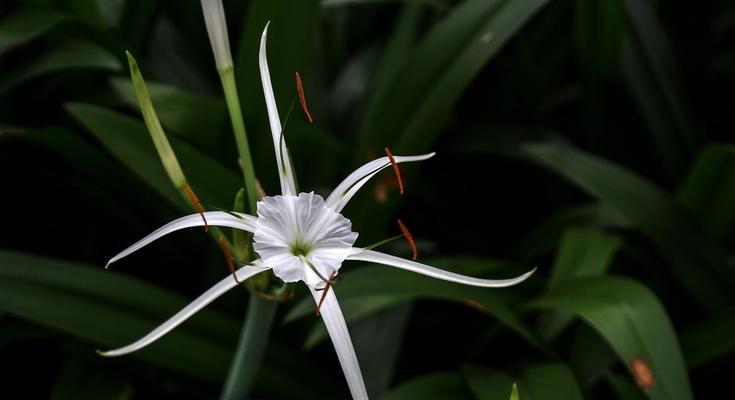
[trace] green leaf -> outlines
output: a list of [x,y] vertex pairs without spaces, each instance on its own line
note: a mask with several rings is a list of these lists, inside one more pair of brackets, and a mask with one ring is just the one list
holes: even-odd
[[517,385],[514,382],[513,384],[510,396],[510,400],[519,400],[519,396],[518,389]]
[[439,372],[419,376],[411,379],[395,388],[385,395],[381,397],[381,400],[421,400],[430,398],[441,399],[472,399],[471,395],[467,390],[466,386],[460,374],[455,372]]
[[648,365],[654,379],[654,384],[646,392],[651,399],[692,399],[692,394],[681,351],[672,325],[665,310],[653,293],[647,288],[634,280],[618,277],[599,277],[578,279],[561,285],[553,291],[532,302],[530,307],[539,308],[548,308],[576,314],[598,331],[612,347],[623,364],[627,367],[634,359],[638,358]]
[[593,75],[605,75],[616,71],[622,54],[626,23],[622,0],[602,0],[594,1],[576,0],[575,5],[575,34],[577,53],[585,70]]
[[622,246],[622,240],[619,236],[605,233],[597,229],[585,228],[571,228],[566,230],[562,238],[549,281],[549,288],[553,289],[563,282],[580,277],[602,275],[608,268],[617,251]]
[[[623,243],[619,236],[605,233],[593,228],[568,228],[562,237],[558,252],[553,265],[548,287],[552,290],[565,282],[576,278],[602,275],[607,271],[613,258]],[[539,328],[543,337],[551,339],[559,335],[569,324],[573,319],[571,315],[563,313],[551,313],[542,319]]]
[[681,337],[682,350],[687,364],[690,369],[696,368],[727,355],[732,354],[735,350],[735,309],[731,308],[727,308],[719,311],[705,321],[688,328],[682,332]]
[[553,400],[557,399],[582,400],[583,396],[580,388],[574,376],[567,366],[562,364],[549,364],[533,366],[525,369],[522,375],[521,387],[521,391],[526,393],[523,397],[536,400]]
[[[512,293],[507,289],[492,290],[465,286],[423,276],[397,269],[374,265],[354,269],[341,273],[341,277],[334,289],[338,294],[342,310],[348,323],[364,317],[384,308],[419,299],[438,299],[467,304],[488,314],[538,348],[543,348],[535,336],[506,304]],[[305,299],[294,307],[285,318],[286,322],[314,313],[313,301]],[[312,345],[326,336],[323,327],[320,323],[309,337],[308,345]]]
[[3,20],[0,24],[0,55],[10,48],[26,42],[35,38],[43,34],[61,22],[71,19],[71,16],[54,12],[24,11],[13,15]]
[[714,144],[706,147],[700,151],[688,175],[678,193],[679,200],[698,218],[705,230],[715,238],[722,239],[731,228],[735,219],[735,146],[722,144]]
[[667,259],[682,286],[704,305],[713,308],[729,303],[731,297],[721,287],[716,274],[722,272],[729,262],[725,251],[719,243],[710,240],[682,205],[666,192],[626,168],[561,143],[525,144],[521,150],[531,159],[560,174],[579,187],[609,206],[615,209],[652,240]]
[[517,399],[518,395],[518,390],[513,377],[506,373],[498,370],[479,366],[469,365],[462,368],[463,375],[472,393],[477,400],[506,400],[508,397],[508,388],[512,388],[511,399],[514,392]]
[[28,80],[44,75],[71,69],[119,71],[122,67],[118,58],[99,46],[86,42],[66,42],[34,57],[0,78],[0,96],[14,87]]
[[[66,104],[67,111],[101,142],[105,148],[159,193],[183,210],[190,210],[172,185],[162,166],[144,124],[140,120],[101,107],[76,103]],[[236,174],[201,152],[175,138],[168,138],[184,169],[188,171],[189,182],[203,203],[226,207],[230,207],[232,195],[239,188],[240,180]]]
[[478,400],[504,400],[508,398],[508,388],[512,386],[511,397],[519,397],[518,391],[524,395],[520,398],[539,400],[547,400],[561,399],[570,400],[583,399],[580,387],[572,373],[565,364],[541,364],[525,367],[518,376],[513,377],[504,372],[489,368],[474,366],[468,366],[463,369],[464,376],[472,392]]
[[360,160],[372,146],[382,147],[393,142],[396,152],[408,153],[425,151],[431,146],[456,102],[473,79],[485,65],[547,1],[543,0],[468,0],[453,8],[445,18],[435,25],[414,50],[401,73],[395,76],[387,74],[385,79],[391,79],[392,90],[380,105],[380,110],[371,116],[360,133],[361,142],[355,157]]
[[113,400],[128,400],[133,398],[134,389],[130,384],[125,382],[120,378],[105,372],[102,365],[93,365],[102,363],[98,361],[98,363],[86,362],[79,357],[71,360],[63,369],[57,378],[50,397],[51,400],[68,400],[72,399],[81,400],[94,400],[102,398]]
[[681,167],[687,159],[694,146],[695,140],[695,133],[687,113],[683,95],[679,87],[672,47],[667,38],[663,26],[655,15],[650,2],[635,0],[624,0],[625,10],[628,19],[629,33],[624,47],[622,68],[624,81],[631,93],[634,101],[640,110],[640,114],[648,128],[659,156],[659,161],[670,178],[679,176]]
[[[79,338],[99,346],[112,347],[128,343],[146,333],[179,310],[187,302],[183,297],[147,283],[96,267],[8,251],[0,249],[0,310]],[[151,346],[132,355],[148,362],[215,382],[222,380],[229,360],[229,350],[225,344],[234,342],[233,334],[237,328],[236,321],[208,308]]]
[[555,248],[564,233],[569,229],[577,227],[624,228],[629,228],[630,224],[618,211],[604,204],[590,204],[571,207],[557,212],[534,228],[532,232],[514,246],[514,258],[527,263],[532,261]]
[[619,400],[641,400],[646,399],[645,394],[635,385],[630,377],[625,377],[615,374],[610,373],[607,377],[607,382]]
[[[208,152],[213,152],[217,143],[224,139],[220,128],[224,123],[226,115],[226,108],[222,99],[185,91],[174,86],[157,82],[147,82],[148,87],[152,101],[156,106],[157,113],[163,126],[198,148]],[[129,78],[116,77],[109,79],[112,87],[124,103],[138,111],[139,109],[132,83]],[[230,135],[225,139],[230,141]]]

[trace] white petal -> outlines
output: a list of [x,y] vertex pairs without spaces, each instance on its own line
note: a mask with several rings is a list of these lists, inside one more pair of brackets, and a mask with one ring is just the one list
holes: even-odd
[[232,60],[225,16],[223,6],[221,0],[201,0],[201,3],[207,30],[215,58],[217,69],[221,71],[233,65]]
[[276,101],[272,86],[267,59],[266,49],[267,35],[269,22],[262,33],[260,45],[259,62],[261,78],[272,134],[279,174],[282,193],[284,195],[296,195],[295,181],[292,174],[293,172],[289,154],[284,137],[282,137],[282,129]]
[[[186,228],[199,226],[203,226],[204,222],[200,214],[191,214],[168,223],[126,249],[114,257],[107,263],[106,268],[114,262],[129,255],[152,242],[172,232]],[[214,226],[221,226],[244,230],[250,232],[254,232],[257,218],[246,214],[236,213],[241,219],[225,212],[217,211],[203,213],[206,219],[208,224]]]
[[[118,356],[130,353],[138,350],[152,343],[185,321],[197,312],[223,294],[238,285],[232,275],[229,275],[213,286],[203,294],[172,317],[145,336],[137,341],[127,346],[121,348],[99,353],[105,356]],[[248,266],[239,269],[235,272],[240,282],[242,282],[257,274],[268,270],[268,267],[258,266]],[[261,263],[258,259],[255,264]]]
[[[331,288],[326,295],[320,309],[321,316],[331,339],[349,387],[353,399],[368,399],[367,393],[359,365],[345,321],[338,302],[334,292],[334,288]],[[317,305],[324,294],[323,291],[309,287]]]
[[[257,228],[253,237],[253,247],[266,264],[272,267],[275,275],[286,282],[304,281],[308,285],[315,285],[323,281],[338,270],[345,258],[354,251],[352,247],[357,238],[357,233],[351,231],[351,221],[326,206],[323,197],[311,192],[292,196],[279,195],[265,198],[258,203],[257,208],[258,215]],[[294,255],[294,248],[300,249],[303,253]]]
[[[391,165],[389,157],[381,157],[381,158],[371,161],[360,167],[352,173],[336,187],[328,197],[325,204],[339,213],[349,201],[368,180],[381,171]],[[415,156],[394,156],[395,163],[422,161],[433,157],[435,153]]]
[[510,279],[495,280],[483,279],[465,276],[394,256],[370,250],[366,250],[361,252],[350,255],[347,259],[354,260],[372,262],[406,270],[431,277],[448,281],[472,286],[497,288],[515,285],[525,280],[535,272],[535,268],[532,270],[518,277]]

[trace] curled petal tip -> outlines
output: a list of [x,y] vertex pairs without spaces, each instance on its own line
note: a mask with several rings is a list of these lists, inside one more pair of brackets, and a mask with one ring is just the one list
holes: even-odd
[[111,357],[111,354],[110,356],[109,351],[105,351],[98,349],[96,349],[95,352],[99,355],[105,357]]
[[531,270],[518,277],[518,283],[524,281],[532,276],[538,269],[537,265],[536,267],[535,265]]
[[109,269],[110,266],[113,262],[113,260],[111,260],[107,262],[104,268],[107,269]]

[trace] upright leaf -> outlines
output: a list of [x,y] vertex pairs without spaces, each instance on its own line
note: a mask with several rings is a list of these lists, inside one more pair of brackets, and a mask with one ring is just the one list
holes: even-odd
[[715,238],[721,239],[732,227],[735,217],[735,149],[732,145],[714,144],[706,147],[699,153],[688,175],[678,193],[679,200],[698,218],[705,230]]

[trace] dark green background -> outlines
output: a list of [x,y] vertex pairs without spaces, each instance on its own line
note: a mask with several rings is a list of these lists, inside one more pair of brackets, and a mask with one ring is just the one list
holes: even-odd
[[[536,276],[515,288],[498,290],[466,288],[376,266],[344,265],[336,286],[372,397],[508,399],[511,382],[519,382],[522,399],[645,399],[627,371],[632,358],[641,357],[652,370],[655,382],[646,394],[652,399],[728,398],[735,345],[733,234],[735,211],[735,101],[735,6],[731,1],[561,0],[370,1],[256,0],[225,2],[240,94],[258,176],[268,194],[278,192],[274,158],[257,67],[257,45],[264,23],[270,19],[269,60],[282,117],[296,97],[294,71],[301,72],[315,125],[309,125],[296,105],[286,130],[301,189],[325,193],[362,162],[382,155],[386,145],[397,155],[436,151],[434,159],[402,167],[408,193],[399,197],[390,170],[367,185],[345,210],[363,246],[397,233],[396,217],[407,223],[419,243],[420,261],[476,276],[510,277],[538,265]],[[108,258],[164,223],[189,212],[165,176],[137,110],[123,53],[127,49],[137,58],[162,121],[193,187],[206,205],[229,209],[239,186],[234,142],[198,1],[100,0],[27,0],[0,3],[0,349],[2,398],[214,398],[220,393],[248,298],[246,290],[234,290],[153,346],[133,356],[103,360],[93,350],[121,346],[147,332],[228,272],[219,247],[198,229],[175,233],[104,272]],[[256,398],[345,398],[348,392],[338,364],[302,287],[294,300],[280,305],[271,340],[253,392]],[[382,250],[407,257],[406,243],[393,242]]]

